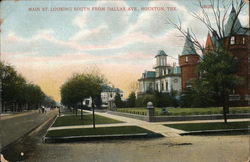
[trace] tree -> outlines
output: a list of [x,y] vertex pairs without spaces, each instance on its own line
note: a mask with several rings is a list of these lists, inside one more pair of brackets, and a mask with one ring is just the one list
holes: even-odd
[[151,103],[156,104],[156,99],[155,95],[150,93],[145,93],[147,94],[141,95],[136,99],[136,106],[142,107],[146,107],[148,102],[153,102]]
[[128,107],[135,107],[136,99],[136,97],[135,92],[131,92],[129,95],[127,103],[128,105]]
[[117,92],[115,96],[115,104],[117,108],[119,108],[123,107],[123,100],[122,102],[120,93]]
[[200,81],[205,85],[200,87],[202,90],[207,88],[208,87],[212,89],[210,90],[216,94],[216,98],[218,98],[223,107],[224,122],[227,123],[227,115],[226,115],[229,110],[229,94],[231,94],[234,90],[236,86],[240,84],[240,77],[236,75],[238,69],[238,65],[237,62],[231,54],[226,50],[222,48],[218,48],[211,51],[209,51],[205,54],[203,59],[200,63],[199,65],[199,69],[201,76],[202,80]]
[[0,66],[1,86],[2,91],[1,98],[1,103],[2,101],[1,107],[3,105],[9,107],[13,111],[21,111],[25,108],[28,109],[30,108],[29,104],[33,106],[33,108],[38,108],[38,107],[41,103],[43,100],[45,95],[42,91],[39,86],[35,85],[36,84],[27,83],[26,79],[14,69],[11,65],[7,65],[2,62],[0,62]]
[[103,76],[97,73],[81,73],[79,74],[75,74],[65,82],[62,86],[60,91],[61,93],[61,101],[64,105],[71,106],[73,105],[76,109],[76,115],[77,113],[77,109],[76,105],[80,104],[81,106],[81,119],[83,119],[83,114],[82,111],[84,98],[85,99],[90,97],[92,100],[93,120],[93,126],[95,129],[95,116],[94,114],[95,106],[100,106],[100,95],[102,90],[102,86],[106,81]]
[[[242,0],[233,0],[229,2],[224,0],[212,0],[206,1],[198,0],[196,6],[198,6],[200,10],[196,10],[191,13],[191,16],[198,20],[207,27],[208,30],[219,40],[223,40],[226,36],[229,37],[233,36],[233,34],[239,30],[241,29],[236,26],[238,19],[238,17],[244,6],[245,6],[246,2]],[[168,18],[166,23],[173,25],[175,29],[177,29],[184,37],[189,39],[195,46],[198,50],[200,50],[203,55],[206,51],[204,46],[201,42],[197,37],[195,33],[194,33],[191,28],[191,33],[188,32],[187,30],[183,29],[182,23],[179,18],[179,23],[175,22],[176,18],[174,20],[170,18]],[[235,15],[234,17],[230,17],[228,12],[231,6],[235,6]],[[232,19],[230,26],[226,26],[226,18],[228,18]],[[230,42],[229,41],[225,44],[220,44],[223,46],[227,48]],[[206,8],[204,8],[204,5],[211,6],[210,10],[206,10]],[[211,13],[210,11],[212,11],[212,15]],[[190,34],[189,37],[188,36],[188,34]]]
[[[225,124],[227,122],[226,113],[229,108],[228,101],[229,93],[234,87],[238,81],[237,77],[234,71],[226,71],[229,69],[224,69],[227,65],[229,68],[235,66],[228,51],[229,44],[232,36],[238,32],[243,29],[240,24],[238,18],[239,15],[246,3],[245,1],[241,0],[233,0],[228,3],[228,1],[220,0],[213,0],[205,1],[205,5],[202,0],[198,0],[198,7],[201,9],[192,12],[192,16],[198,20],[207,27],[207,28],[214,36],[218,41],[220,47],[214,47],[213,51],[207,56],[207,51],[197,38],[195,34],[192,30],[190,36],[188,37],[189,32],[184,30],[180,20],[178,24],[169,18],[168,23],[172,24],[182,35],[190,40],[194,44],[196,48],[200,50],[206,60],[201,57],[201,61],[203,64],[200,69],[204,71],[203,76],[209,78],[204,82],[203,81],[201,85],[206,82],[207,81],[209,85],[212,85],[219,98],[223,105],[223,111]],[[212,60],[216,61],[220,57],[225,60],[218,60],[220,63],[213,62],[209,65],[204,62]],[[211,10],[206,10],[203,6],[208,4],[211,8]],[[215,76],[214,81],[209,75],[205,75],[205,73]],[[207,66],[212,66],[212,70],[205,68]],[[228,12],[232,5],[231,13]],[[216,74],[220,75],[221,73],[223,76],[221,77],[216,75]],[[225,77],[226,79],[233,79],[230,81],[226,81]],[[226,18],[231,21],[226,22]],[[222,54],[223,55],[218,57],[218,54]],[[225,70],[220,73],[219,70]],[[212,14],[208,13],[212,10]],[[217,66],[214,66],[214,63],[216,63]],[[223,85],[220,83],[226,83]],[[213,70],[214,74],[211,73]],[[225,39],[227,37],[230,39]],[[222,87],[217,86],[221,85]]]
[[45,96],[43,101],[42,102],[43,105],[47,107],[56,107],[56,101],[50,96]]
[[171,106],[176,107],[178,106],[178,102],[176,98],[177,94],[177,92],[176,91],[172,91],[168,93],[157,92],[157,90],[154,94],[156,100],[155,102],[155,106],[160,107],[164,107]]

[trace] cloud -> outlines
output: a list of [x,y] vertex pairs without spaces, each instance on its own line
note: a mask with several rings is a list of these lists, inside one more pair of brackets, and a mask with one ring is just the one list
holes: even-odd
[[[71,41],[75,41],[76,42],[80,45],[104,45],[108,43],[125,32],[130,24],[129,22],[129,18],[132,14],[128,12],[118,12],[120,13],[109,11],[91,11],[89,12],[85,12],[78,15],[73,19],[72,23],[81,29],[80,30],[79,32],[78,32],[70,38]],[[114,1],[110,2],[102,1],[98,1],[96,5],[96,6],[101,7],[128,7],[126,3],[122,1]]]

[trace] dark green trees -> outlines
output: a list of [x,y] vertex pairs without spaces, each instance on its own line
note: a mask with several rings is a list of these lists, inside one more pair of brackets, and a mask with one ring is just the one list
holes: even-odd
[[34,84],[28,83],[27,82],[24,77],[17,72],[12,66],[4,64],[5,63],[0,62],[0,66],[1,86],[1,96],[2,102],[1,106],[3,107],[3,110],[20,111],[24,109],[36,109],[40,106],[44,99],[45,95],[40,88],[40,87]]
[[135,92],[131,92],[129,95],[127,102],[127,106],[130,107],[135,107],[136,101],[136,97]]
[[116,93],[115,98],[115,104],[117,108],[121,108],[124,107],[124,102],[122,101],[120,93]]
[[[95,128],[94,111],[94,107],[96,106],[100,106],[101,102],[100,101],[100,96],[102,89],[102,85],[106,82],[103,76],[99,74],[93,73],[83,73],[79,74],[74,75],[63,84],[61,88],[61,103],[64,105],[77,108],[77,105],[81,105],[81,111],[83,107],[83,103],[84,99],[92,97],[93,120],[93,125]],[[82,112],[81,114],[81,118],[83,118]]]
[[226,50],[222,48],[218,48],[211,51],[209,51],[204,55],[203,59],[200,63],[199,67],[200,75],[201,79],[200,80],[201,84],[203,84],[199,89],[203,91],[207,91],[206,93],[209,95],[213,95],[215,100],[223,106],[224,121],[227,122],[226,114],[229,110],[229,94],[232,94],[236,86],[240,84],[240,77],[236,74],[238,70],[238,65],[237,60],[235,60],[233,56]]

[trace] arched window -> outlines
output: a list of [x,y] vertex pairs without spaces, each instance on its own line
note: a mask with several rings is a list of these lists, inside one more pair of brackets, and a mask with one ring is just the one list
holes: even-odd
[[235,36],[232,36],[230,40],[230,44],[233,45],[235,44]]
[[185,57],[185,61],[187,64],[188,60],[188,56]]

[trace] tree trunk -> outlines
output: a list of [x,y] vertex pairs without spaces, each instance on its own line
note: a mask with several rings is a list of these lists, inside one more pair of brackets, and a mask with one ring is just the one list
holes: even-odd
[[227,120],[226,107],[227,106],[223,105],[223,111],[224,123],[227,124]]
[[224,98],[223,109],[224,123],[227,124],[227,114],[229,111],[229,105],[228,96],[225,96]]
[[81,119],[83,119],[83,101],[81,101]]
[[94,103],[92,99],[92,108],[93,122],[93,128],[95,128],[95,112]]

